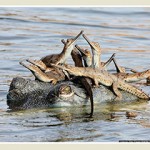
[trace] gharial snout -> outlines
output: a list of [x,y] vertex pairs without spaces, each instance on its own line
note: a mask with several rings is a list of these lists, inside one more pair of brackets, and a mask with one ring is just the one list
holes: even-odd
[[25,98],[24,93],[23,95],[19,89],[13,89],[15,90],[10,90],[8,94],[7,95],[7,104],[9,107],[9,109],[13,109],[11,108],[15,109],[16,107],[16,109],[23,105],[25,102]]

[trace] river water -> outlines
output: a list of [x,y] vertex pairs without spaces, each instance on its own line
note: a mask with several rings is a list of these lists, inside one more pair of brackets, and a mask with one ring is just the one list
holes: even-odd
[[[52,7],[1,7],[0,10],[0,142],[117,142],[120,140],[150,140],[150,102],[138,102],[122,104],[108,105],[110,104],[96,106],[93,119],[86,118],[83,114],[83,108],[70,108],[44,109],[32,110],[13,112],[9,112],[6,102],[6,97],[12,78],[17,76],[34,79],[31,73],[26,69],[19,65],[19,61],[29,58],[38,59],[48,54],[56,53],[60,53],[64,45],[60,42],[62,38],[66,39],[75,36],[83,29],[89,38],[100,43],[103,51],[102,56],[103,61],[107,60],[112,53],[116,53],[117,62],[121,65],[141,71],[148,69],[150,69],[150,8],[131,8],[89,7],[70,7],[66,8]],[[137,113],[137,118],[128,118],[124,115],[126,111],[132,111]],[[83,38],[79,38],[78,44],[88,48],[88,46]],[[144,91],[150,94],[150,89],[148,85],[147,87],[143,87]],[[110,117],[111,112],[116,114],[116,118],[112,119]],[[71,57],[67,62],[72,63]]]

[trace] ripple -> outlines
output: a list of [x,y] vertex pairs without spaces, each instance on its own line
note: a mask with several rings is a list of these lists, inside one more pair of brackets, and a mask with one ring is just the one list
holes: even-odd
[[4,20],[14,22],[18,22],[25,23],[23,22],[28,23],[32,22],[32,21],[20,19],[14,18],[12,18],[0,17],[0,20]]

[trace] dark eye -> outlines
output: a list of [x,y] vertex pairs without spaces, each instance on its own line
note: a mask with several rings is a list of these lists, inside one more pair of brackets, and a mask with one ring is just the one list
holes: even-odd
[[62,85],[59,89],[59,93],[62,94],[68,94],[72,92],[72,90],[70,86],[66,85]]

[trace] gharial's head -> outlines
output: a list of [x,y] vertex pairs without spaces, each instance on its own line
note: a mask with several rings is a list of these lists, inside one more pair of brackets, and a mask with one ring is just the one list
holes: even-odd
[[49,100],[50,105],[56,107],[62,106],[66,106],[71,105],[71,104],[73,101],[74,92],[71,87],[70,85],[66,84],[60,84],[62,85],[55,86],[49,93],[46,99],[47,99],[48,102]]
[[85,34],[83,34],[84,39],[87,41],[91,48],[93,52],[96,51],[94,52],[101,53],[101,49],[99,43],[97,42],[92,42],[89,40]]
[[[67,40],[65,44],[65,48],[70,49],[72,50],[74,45],[73,45],[77,40],[83,33],[85,31],[82,30],[75,38],[67,39]],[[63,40],[62,42],[64,43]]]

